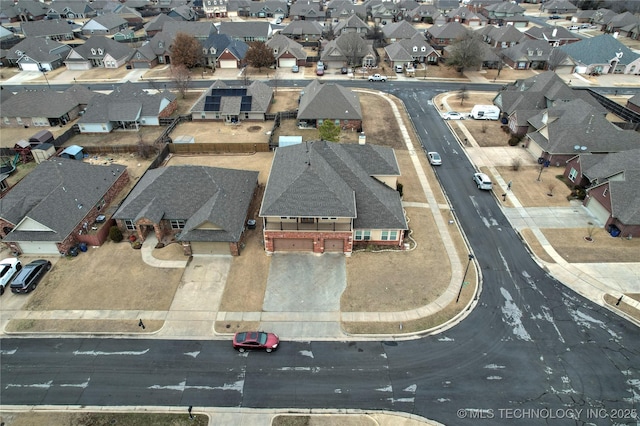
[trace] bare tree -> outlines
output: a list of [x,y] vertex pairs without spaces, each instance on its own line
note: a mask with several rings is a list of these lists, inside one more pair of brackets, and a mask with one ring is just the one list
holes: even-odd
[[465,100],[469,99],[469,94],[466,86],[464,84],[458,91],[456,94],[456,98],[460,100],[460,104],[461,106],[463,105]]
[[451,45],[450,54],[446,61],[446,65],[455,69],[462,74],[466,68],[476,68],[482,65],[484,48],[482,40],[478,34],[471,31],[467,31]]
[[552,49],[552,50],[547,61],[548,69],[554,71],[560,65],[565,61],[568,56],[565,52],[556,47]]
[[183,65],[171,65],[171,74],[172,80],[175,84],[176,88],[184,100],[192,79],[190,71]]
[[245,56],[245,60],[251,65],[256,68],[260,70],[264,67],[268,67],[272,66],[275,62],[275,58],[272,49],[263,42],[252,42]]

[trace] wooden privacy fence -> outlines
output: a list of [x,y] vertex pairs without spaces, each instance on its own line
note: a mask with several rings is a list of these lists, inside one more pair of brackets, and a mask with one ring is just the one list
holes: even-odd
[[226,154],[230,153],[235,154],[243,154],[255,152],[269,152],[269,142],[264,142],[262,143],[208,143],[168,144],[169,150],[172,154]]

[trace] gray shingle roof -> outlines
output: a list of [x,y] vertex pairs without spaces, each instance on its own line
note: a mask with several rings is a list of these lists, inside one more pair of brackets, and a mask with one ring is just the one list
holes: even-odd
[[640,225],[640,197],[638,197],[638,188],[640,188],[640,169],[629,170],[624,173],[624,180],[618,180],[610,181],[612,212],[612,216],[617,218],[623,223],[627,225]]
[[42,37],[49,36],[54,36],[73,33],[73,26],[64,20],[42,20],[38,21],[34,21],[22,22],[21,25],[22,31],[25,36]]
[[[186,220],[186,224],[178,239],[184,241],[197,241],[210,242],[214,241],[231,242],[238,242],[244,229],[244,223],[253,194],[257,184],[258,172],[199,166],[173,166],[159,168],[147,171],[123,202],[114,215],[118,219],[134,219],[147,218],[157,224],[162,220]],[[208,229],[198,229],[203,225]]]
[[399,170],[393,149],[374,145],[340,144],[323,141],[318,141],[278,148],[275,153],[270,176],[266,188],[259,216],[328,217],[343,217],[354,218],[354,227],[361,229],[408,229],[398,192],[376,180],[375,175],[399,176]]
[[576,61],[586,65],[607,63],[616,58],[616,54],[621,54],[619,60],[619,64],[627,65],[639,58],[640,54],[634,52],[609,34],[603,34],[598,36],[582,40],[578,42],[558,47]]
[[41,224],[51,231],[22,231],[14,230],[3,241],[41,241],[60,242],[64,240],[102,198],[116,181],[126,171],[126,166],[115,164],[105,166],[89,164],[81,161],[56,157],[38,165],[27,175],[4,197],[0,206],[0,216],[16,225],[26,217]]
[[[586,177],[592,182],[596,180],[600,182],[626,170],[640,170],[640,148],[602,155],[581,155],[580,160],[583,168],[582,173]],[[597,159],[596,163],[588,167],[582,162],[584,158],[594,157]]]
[[358,94],[335,83],[322,83],[318,80],[314,80],[310,84],[306,86],[300,100],[297,118],[301,120],[329,119],[350,120],[362,120],[362,112]]
[[288,36],[294,36],[311,35],[318,36],[322,34],[323,28],[318,22],[314,21],[299,20],[297,21],[293,21],[281,30],[281,34]]
[[461,23],[457,22],[450,22],[441,26],[434,25],[426,31],[434,38],[451,39],[455,39],[459,37],[464,34],[468,30]]
[[384,38],[389,39],[391,38],[396,39],[409,39],[413,37],[419,31],[408,22],[403,20],[402,21],[390,23],[382,28]]
[[242,39],[251,38],[262,38],[267,39],[270,33],[270,22],[254,21],[248,21],[246,22],[221,22],[219,29],[219,33],[228,35],[234,38]]
[[292,55],[297,59],[307,59],[307,54],[304,50],[303,46],[295,41],[290,39],[282,34],[277,34],[265,43],[272,49],[277,49],[278,54],[275,54],[276,59],[280,58],[283,54],[288,53]]
[[[133,49],[124,43],[120,43],[104,36],[94,35],[89,38],[85,43],[72,49],[77,53],[85,60],[92,58],[98,58],[102,59],[107,53],[117,60],[123,59],[127,60],[133,54]],[[67,57],[65,61],[79,61],[76,59]],[[101,49],[103,53],[99,53]]]
[[[6,55],[8,59],[18,59],[25,55],[39,63],[50,63],[56,61],[62,61],[67,55],[71,48],[67,45],[42,37],[28,37],[9,49]],[[19,56],[18,51],[22,53]]]
[[78,101],[72,94],[65,92],[58,92],[45,89],[43,90],[26,90],[20,91],[10,98],[2,102],[2,112],[3,116],[14,117],[39,117],[58,118],[71,111],[79,105]]
[[[251,111],[266,113],[269,109],[273,95],[273,89],[260,81],[255,81],[247,87],[246,95],[251,97]],[[227,84],[220,80],[216,80],[202,95],[191,108],[191,112],[195,114],[205,111],[205,105],[207,96],[212,96],[213,93],[221,93],[216,89],[228,89]],[[220,111],[230,111],[237,103],[237,112],[240,112],[240,105],[241,99],[239,95],[227,96],[223,95],[221,99]]]

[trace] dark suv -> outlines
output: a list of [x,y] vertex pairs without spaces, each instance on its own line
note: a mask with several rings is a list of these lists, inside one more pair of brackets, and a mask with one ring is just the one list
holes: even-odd
[[12,293],[28,293],[34,290],[44,275],[51,267],[51,262],[43,259],[39,259],[31,262],[23,267],[21,271],[12,279],[10,286]]

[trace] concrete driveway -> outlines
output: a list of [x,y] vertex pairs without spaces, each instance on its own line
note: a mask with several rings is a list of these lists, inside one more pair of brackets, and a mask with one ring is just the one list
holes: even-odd
[[346,287],[346,257],[342,254],[336,254],[326,253],[321,256],[307,253],[287,253],[285,254],[274,254],[271,262],[263,306],[264,312],[336,312],[340,310],[340,298]]

